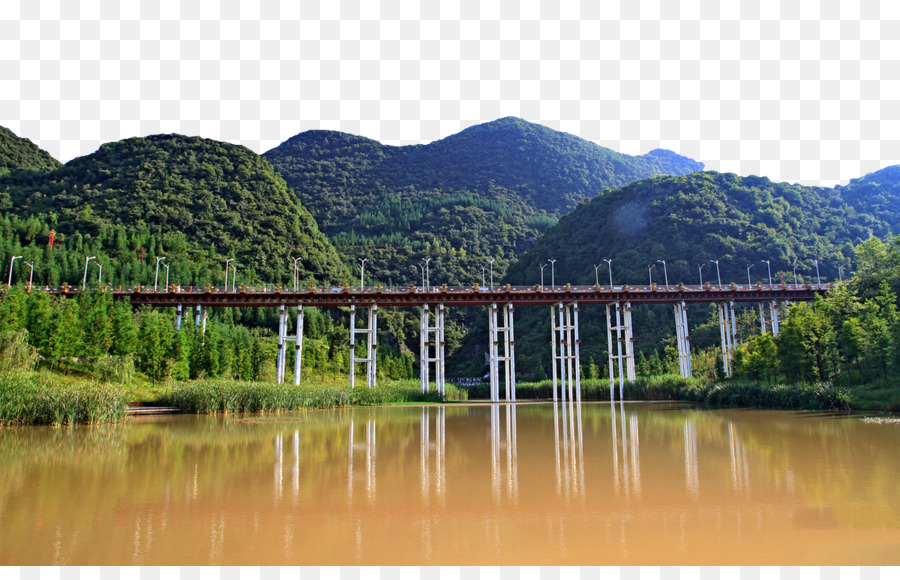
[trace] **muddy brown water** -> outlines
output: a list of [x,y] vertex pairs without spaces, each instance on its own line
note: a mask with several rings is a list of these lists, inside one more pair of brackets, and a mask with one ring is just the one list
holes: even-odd
[[590,403],[579,406],[543,404],[362,408],[252,416],[171,416],[134,418],[124,425],[69,428],[0,428],[0,565],[501,564],[900,564],[900,424],[870,424],[855,416],[748,410],[702,410],[675,405]]

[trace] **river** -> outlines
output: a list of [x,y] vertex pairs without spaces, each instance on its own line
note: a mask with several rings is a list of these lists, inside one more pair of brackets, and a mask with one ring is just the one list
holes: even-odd
[[240,565],[657,564],[661,565],[750,564],[900,564],[900,424],[867,423],[857,416],[754,410],[703,410],[681,405],[648,403],[560,405],[527,403],[514,405],[466,405],[359,408],[247,416],[166,416],[135,418],[125,424],[68,428],[0,428],[0,565]]

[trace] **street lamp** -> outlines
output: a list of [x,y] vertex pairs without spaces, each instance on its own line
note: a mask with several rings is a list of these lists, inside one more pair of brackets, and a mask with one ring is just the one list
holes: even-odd
[[658,263],[662,263],[664,268],[664,272],[666,288],[667,292],[669,290],[669,286],[667,276],[667,270],[666,261],[664,260],[657,260]]
[[710,263],[715,263],[717,271],[717,275],[719,290],[720,288],[721,291],[722,287],[721,279],[719,271],[719,260],[710,260]]
[[226,259],[225,266],[226,271],[225,274],[225,282],[224,291],[227,292],[228,290],[228,273],[229,271],[230,263],[234,261],[234,259]]
[[815,259],[813,261],[815,265],[816,269],[817,281],[817,290],[821,285],[821,283],[819,271],[818,261],[819,260]]
[[425,268],[424,264],[419,264],[415,266],[419,269],[420,273],[421,271],[422,281],[422,289],[424,292],[426,288]]
[[771,269],[770,264],[770,260],[761,260],[762,263],[766,263],[767,265],[769,284],[769,288],[771,291],[772,284]]
[[482,269],[482,289],[486,284],[486,277],[487,267],[483,264],[481,265]]
[[[234,260],[232,260],[231,268],[233,273],[232,278],[232,291],[233,293],[236,289],[236,264]],[[227,286],[226,289],[227,291]]]
[[490,288],[492,291],[493,287],[493,264],[495,260],[496,259],[491,259],[489,260],[490,268]]
[[796,270],[797,262],[796,257],[793,264],[793,266],[794,286],[796,290],[799,286],[798,285],[797,274]]
[[21,256],[14,256],[11,258],[10,265],[8,282],[8,286],[12,287],[11,286],[11,282],[13,266],[14,261],[23,257],[23,256],[19,255]]
[[98,261],[94,263],[96,263],[97,264],[99,269],[98,274],[98,287],[102,286],[102,265],[103,264]]
[[650,284],[651,290],[653,286],[652,277],[652,270],[655,266],[655,264],[651,264],[653,265],[648,265],[649,282]]
[[750,274],[750,269],[755,265],[753,264],[749,264],[747,267],[748,285],[748,289],[752,284]]
[[703,287],[702,272],[702,268],[706,265],[704,264],[699,264],[698,267],[700,279],[700,284],[701,288]]
[[595,270],[595,283],[598,287],[599,285],[599,277],[598,270],[600,266],[601,265],[593,265],[593,266]]
[[32,286],[33,272],[34,268],[33,263],[29,262],[23,262],[26,264],[30,266],[30,271],[28,287],[29,291],[31,290]]
[[[166,291],[167,293],[169,290],[169,265],[165,263],[161,264],[166,268],[166,281],[165,285]],[[101,267],[101,272],[102,270],[102,265]]]
[[613,287],[613,283],[611,271],[611,263],[612,259],[603,259],[607,264],[608,265],[610,281],[610,290],[612,291]]
[[[154,291],[157,291],[159,266],[160,261],[165,259],[165,256],[161,257],[157,257],[156,260],[155,274],[154,287]],[[226,290],[227,288],[227,270],[226,272]]]
[[427,288],[430,284],[430,273],[429,266],[430,258],[424,258],[424,286]]
[[541,270],[541,288],[543,291],[544,281],[544,269],[548,264],[545,263],[540,266]]
[[95,256],[90,256],[92,257],[87,257],[86,259],[83,278],[83,282],[82,286],[86,286],[86,278],[89,261],[94,259],[97,257]]
[[551,259],[547,261],[551,264],[551,287],[555,292],[555,263],[556,259]]
[[367,257],[362,259],[358,259],[361,274],[360,275],[360,290],[362,291],[364,288],[364,266],[367,261]]
[[293,272],[294,292],[299,291],[299,269],[298,264],[301,259],[302,258],[298,257],[293,259]]
[[839,266],[838,271],[839,269],[839,281],[842,282],[843,282],[842,276],[843,266]]

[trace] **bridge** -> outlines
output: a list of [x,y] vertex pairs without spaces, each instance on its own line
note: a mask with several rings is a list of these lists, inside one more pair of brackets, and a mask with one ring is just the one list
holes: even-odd
[[[177,308],[176,326],[180,328],[185,307],[194,309],[196,325],[205,330],[207,308],[225,307],[276,307],[280,309],[276,381],[285,381],[288,344],[294,343],[294,384],[300,384],[304,307],[350,308],[351,387],[355,386],[357,364],[364,364],[367,387],[374,387],[376,381],[377,315],[379,307],[416,307],[420,309],[420,384],[423,393],[430,388],[432,369],[436,388],[443,396],[445,385],[444,319],[447,307],[487,306],[489,317],[489,367],[491,401],[499,401],[501,382],[505,387],[505,401],[515,401],[515,347],[513,314],[515,306],[541,306],[550,307],[553,397],[580,401],[581,391],[578,314],[580,304],[606,305],[609,373],[611,400],[615,399],[614,386],[618,378],[620,400],[623,396],[624,382],[636,380],[631,311],[636,304],[665,304],[673,306],[680,375],[692,376],[687,310],[691,304],[716,304],[719,315],[723,369],[730,377],[733,353],[737,345],[735,303],[758,303],[762,333],[779,334],[778,303],[810,301],[831,289],[830,284],[707,284],[700,286],[673,285],[631,286],[572,286],[480,286],[324,287],[191,287],[171,286],[158,291],[145,286],[100,288],[135,305]],[[296,308],[295,333],[289,336],[288,308]],[[46,291],[66,296],[77,293],[68,287],[42,288]],[[357,357],[355,348],[358,334],[365,340],[365,356]],[[356,321],[358,309],[366,315],[360,326]]]

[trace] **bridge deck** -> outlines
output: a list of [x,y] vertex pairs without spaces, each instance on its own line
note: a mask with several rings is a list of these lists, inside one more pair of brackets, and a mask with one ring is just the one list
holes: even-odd
[[[428,287],[356,288],[324,287],[304,288],[298,291],[281,287],[240,287],[234,291],[226,291],[220,287],[187,288],[179,287],[155,291],[142,286],[111,290],[116,299],[129,299],[132,305],[228,307],[270,307],[298,305],[324,307],[351,306],[406,307],[443,304],[450,306],[481,306],[496,303],[511,303],[515,305],[549,305],[557,303],[602,304],[627,301],[634,304],[714,303],[718,302],[811,301],[816,294],[825,294],[831,285],[746,285],[676,286],[592,286],[543,286],[496,286],[491,289],[474,287]],[[61,288],[43,288],[39,290],[65,295],[75,295],[76,290]]]

